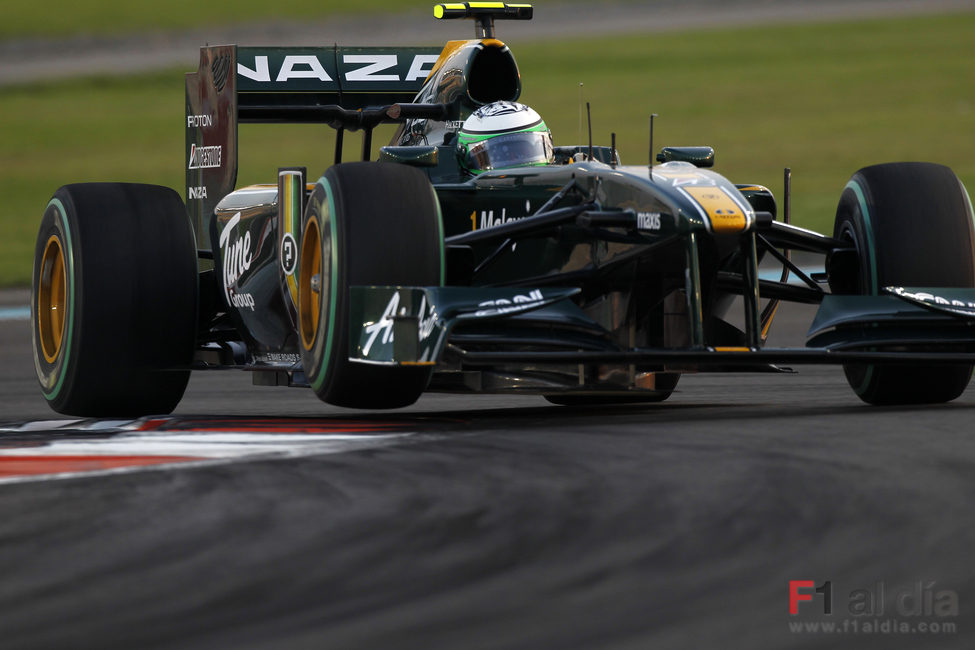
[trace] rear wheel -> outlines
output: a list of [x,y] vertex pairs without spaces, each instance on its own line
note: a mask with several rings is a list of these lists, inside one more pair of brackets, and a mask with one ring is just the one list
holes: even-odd
[[320,399],[335,405],[358,408],[398,408],[415,402],[429,382],[432,371],[430,366],[380,366],[349,361],[349,287],[368,285],[439,286],[443,282],[444,264],[442,227],[438,201],[427,176],[415,169],[391,163],[360,162],[337,165],[328,169],[314,188],[305,212],[299,260],[298,318],[303,367],[309,383]]
[[[863,168],[851,178],[841,197],[835,218],[834,237],[852,243],[857,251],[856,264],[836,264],[830,278],[833,292],[877,295],[887,286],[926,287],[975,287],[975,239],[971,206],[965,188],[949,168],[931,163],[892,163]],[[861,399],[872,404],[938,403],[953,400],[965,390],[972,373],[971,364],[918,366],[866,364],[847,364],[844,369],[848,382]]]
[[147,185],[94,183],[63,186],[54,194],[43,216],[35,250],[31,307],[33,348],[36,373],[45,398],[57,413],[83,416],[135,416],[173,411],[188,382],[195,340],[197,296],[197,273],[194,237],[179,194],[168,188]]

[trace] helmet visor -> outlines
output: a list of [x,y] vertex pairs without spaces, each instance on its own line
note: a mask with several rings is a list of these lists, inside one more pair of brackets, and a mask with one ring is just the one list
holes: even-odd
[[485,170],[497,169],[541,163],[551,163],[554,159],[551,136],[548,131],[526,131],[496,136],[471,145],[468,151],[468,165],[470,169]]

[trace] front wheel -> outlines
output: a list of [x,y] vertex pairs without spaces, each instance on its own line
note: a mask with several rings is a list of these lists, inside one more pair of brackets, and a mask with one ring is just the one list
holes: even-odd
[[[945,166],[928,163],[891,163],[862,168],[851,178],[840,199],[835,218],[834,237],[850,243],[857,252],[855,265],[845,265],[829,278],[833,293],[876,295],[886,286],[975,288],[975,239],[972,210],[966,190],[954,173]],[[861,399],[870,404],[913,404],[946,402],[957,398],[966,388],[972,374],[972,364],[942,365],[846,364],[844,370],[849,384]]]
[[392,163],[362,162],[336,165],[327,170],[313,190],[305,213],[299,257],[298,286],[298,317],[302,362],[308,382],[319,398],[334,405],[357,408],[397,408],[414,403],[428,384],[432,373],[431,365],[403,366],[373,365],[349,360],[349,288],[353,286],[439,286],[443,283],[444,263],[442,227],[438,201],[428,178],[418,170]]

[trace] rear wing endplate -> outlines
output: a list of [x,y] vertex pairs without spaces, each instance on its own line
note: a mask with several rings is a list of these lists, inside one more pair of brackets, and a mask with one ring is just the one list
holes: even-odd
[[380,121],[395,121],[394,117],[377,113],[381,108],[400,103],[411,103],[436,63],[442,47],[244,47],[224,45],[201,48],[198,71],[187,74],[185,79],[186,99],[186,204],[200,248],[211,249],[206,223],[216,204],[236,186],[238,151],[237,124],[243,122],[286,122],[325,123],[341,130],[369,129]]

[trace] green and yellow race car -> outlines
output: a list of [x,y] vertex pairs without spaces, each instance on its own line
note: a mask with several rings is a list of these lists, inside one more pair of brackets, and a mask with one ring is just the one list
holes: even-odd
[[[614,145],[555,145],[542,116],[519,101],[522,80],[513,53],[495,34],[495,21],[531,19],[531,5],[470,1],[436,5],[437,19],[473,19],[476,38],[448,42],[443,48],[271,47],[202,47],[198,71],[186,75],[186,194],[158,186],[114,183],[68,185],[57,190],[43,215],[35,253],[32,311],[35,366],[44,396],[59,413],[92,416],[141,415],[170,412],[182,398],[191,370],[235,368],[251,372],[255,384],[309,386],[326,403],[358,408],[394,408],[411,404],[425,391],[541,394],[558,405],[666,400],[684,372],[777,371],[781,364],[841,364],[856,395],[873,404],[948,402],[963,393],[975,363],[975,238],[968,192],[949,168],[929,163],[891,163],[856,171],[840,196],[833,233],[827,236],[793,226],[771,192],[760,185],[732,182],[714,171],[711,147],[663,147],[648,164],[623,165]],[[236,188],[239,122],[325,123],[338,131],[333,165],[309,177],[305,161],[289,161],[268,184]],[[780,300],[819,304],[805,347],[776,349],[764,346]],[[343,162],[343,135],[362,131],[362,161]],[[390,122],[399,125],[390,143],[373,152],[373,128]],[[816,255],[815,269],[792,261],[792,250]],[[758,272],[762,259],[779,266],[774,278]]]

